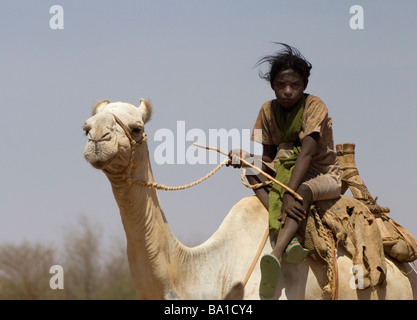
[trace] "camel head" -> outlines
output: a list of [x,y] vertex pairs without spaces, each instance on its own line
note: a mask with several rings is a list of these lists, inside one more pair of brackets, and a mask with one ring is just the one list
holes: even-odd
[[92,116],[85,122],[83,129],[88,139],[84,149],[84,158],[95,168],[103,170],[109,173],[122,173],[129,165],[130,157],[135,146],[140,145],[146,140],[146,135],[144,132],[144,125],[150,118],[152,111],[151,103],[141,98],[139,108],[129,103],[117,102],[112,103],[107,100],[102,100],[95,105],[92,112]]

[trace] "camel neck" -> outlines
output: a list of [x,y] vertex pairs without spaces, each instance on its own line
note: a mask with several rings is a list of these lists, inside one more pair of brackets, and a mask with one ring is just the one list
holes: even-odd
[[[138,293],[144,295],[139,298],[148,299],[162,299],[167,292],[172,288],[172,275],[170,274],[171,256],[170,248],[172,244],[178,242],[171,232],[161,208],[156,190],[133,183],[131,184],[121,183],[123,178],[114,176],[108,176],[111,182],[114,195],[120,210],[120,213],[127,240],[127,252],[132,278]],[[139,181],[153,181],[153,176],[148,156],[143,156],[136,163],[132,172],[132,176]],[[147,155],[147,151],[143,154]]]

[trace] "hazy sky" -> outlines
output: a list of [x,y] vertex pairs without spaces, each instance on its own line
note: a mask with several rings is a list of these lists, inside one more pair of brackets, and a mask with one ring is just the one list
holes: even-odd
[[[104,99],[129,102],[137,105],[140,98],[149,98],[153,102],[154,114],[146,129],[155,180],[166,185],[181,185],[199,178],[214,168],[215,164],[156,164],[153,151],[162,143],[155,140],[155,133],[170,129],[177,136],[178,122],[185,131],[200,129],[209,136],[209,129],[237,129],[240,134],[251,129],[261,105],[274,96],[267,82],[259,78],[255,64],[261,57],[280,49],[273,42],[285,42],[298,48],[313,66],[307,92],[319,96],[326,104],[333,119],[335,143],[355,142],[358,169],[372,195],[378,197],[380,205],[389,207],[393,218],[417,236],[417,213],[415,207],[417,175],[414,162],[417,157],[416,121],[417,49],[416,0],[391,1],[377,0],[357,1],[201,0],[153,1],[0,1],[0,91],[1,103],[0,130],[1,141],[0,158],[0,242],[42,241],[60,244],[66,227],[75,223],[78,216],[85,213],[102,229],[105,242],[124,235],[119,214],[108,180],[103,173],[92,168],[83,158],[85,139],[82,127],[96,101]],[[240,184],[240,170],[224,168],[206,182],[192,189],[175,192],[159,192],[162,207],[175,234],[186,243],[207,239],[217,228],[230,209],[239,199],[253,193]],[[350,7],[362,5],[364,29],[352,29]],[[64,29],[51,29],[52,5],[63,7]],[[185,141],[185,149],[192,144]]]

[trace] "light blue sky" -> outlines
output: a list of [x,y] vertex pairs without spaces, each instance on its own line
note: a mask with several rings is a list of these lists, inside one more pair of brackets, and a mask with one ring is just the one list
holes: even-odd
[[[82,152],[85,142],[82,127],[96,101],[106,99],[137,104],[141,97],[152,99],[155,114],[146,127],[151,155],[160,142],[154,140],[154,135],[161,127],[176,132],[177,121],[185,121],[185,130],[199,128],[208,133],[209,129],[251,129],[261,105],[274,96],[266,82],[258,77],[258,69],[254,67],[258,59],[277,50],[273,42],[285,42],[298,48],[313,65],[308,92],[321,97],[333,118],[335,143],[355,142],[357,167],[372,195],[379,197],[379,204],[390,207],[393,218],[417,235],[417,216],[414,202],[417,176],[414,162],[417,156],[415,88],[417,84],[416,1],[321,1],[238,0],[220,1],[181,0],[177,1],[0,1],[0,93],[1,101],[0,134],[2,141],[0,149],[0,242],[43,241],[60,244],[65,227],[74,223],[80,214],[87,214],[101,227],[105,241],[124,236],[119,215],[107,178],[84,160]],[[224,168],[199,187],[174,193],[159,192],[161,203],[174,233],[186,243],[208,238],[217,228],[232,206],[241,198],[252,193],[240,184],[240,170]],[[155,180],[166,185],[180,185],[198,179],[212,169],[214,165],[157,165],[152,158]],[[52,30],[49,26],[50,6],[60,4],[64,10],[64,30]],[[364,30],[353,30],[349,27],[350,7],[357,4],[364,8]]]

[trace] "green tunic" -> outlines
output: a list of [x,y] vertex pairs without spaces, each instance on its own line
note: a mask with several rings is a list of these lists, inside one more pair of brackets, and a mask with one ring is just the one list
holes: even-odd
[[[306,99],[307,95],[303,95],[299,102],[291,110],[287,120],[285,118],[284,109],[280,104],[275,115],[279,129],[284,133],[284,142],[289,142],[293,144],[293,153],[290,157],[279,159],[275,164],[276,176],[275,178],[283,184],[287,185],[289,181],[296,161],[301,151],[301,142],[299,138],[299,134],[301,130]],[[269,223],[270,229],[274,229],[277,233],[281,227],[281,223],[278,219],[282,213],[282,198],[286,189],[274,183],[269,194]]]

